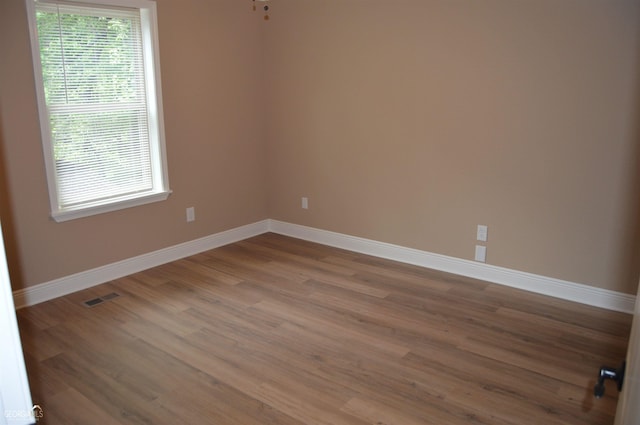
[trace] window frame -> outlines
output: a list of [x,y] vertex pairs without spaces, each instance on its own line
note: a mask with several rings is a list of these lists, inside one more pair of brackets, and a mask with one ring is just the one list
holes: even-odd
[[[45,166],[51,210],[50,215],[57,223],[165,200],[170,194],[165,138],[160,71],[159,45],[156,2],[151,0],[25,0],[27,7],[38,109]],[[76,206],[64,208],[59,202],[57,178],[48,109],[45,98],[44,85],[36,18],[36,3],[85,6],[131,8],[139,10],[142,27],[142,44],[148,113],[149,145],[151,155],[153,190],[116,197],[101,201],[87,202]]]

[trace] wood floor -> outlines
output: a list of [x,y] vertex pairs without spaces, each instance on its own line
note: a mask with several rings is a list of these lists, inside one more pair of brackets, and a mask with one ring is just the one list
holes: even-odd
[[[604,399],[596,400],[591,396],[597,372],[602,364],[617,366],[625,355],[631,316],[589,307],[469,279],[361,255],[272,234],[266,234],[19,311],[18,315],[34,402],[43,407],[45,424],[239,424],[324,425],[505,424],[612,424],[617,398],[614,386],[609,384]],[[115,292],[120,296],[88,309],[83,301]]]

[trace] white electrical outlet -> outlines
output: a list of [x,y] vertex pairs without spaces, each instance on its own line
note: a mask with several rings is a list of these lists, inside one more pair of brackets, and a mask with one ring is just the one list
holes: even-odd
[[304,209],[308,209],[308,198],[306,197],[302,197],[301,200],[301,207]]
[[191,222],[195,221],[195,211],[194,207],[188,207],[186,210],[186,220],[187,222]]
[[486,253],[487,249],[485,246],[477,245],[476,244],[475,251],[475,261],[482,262],[486,262]]
[[478,225],[477,228],[477,240],[479,241],[486,242],[488,238],[488,227],[485,225]]

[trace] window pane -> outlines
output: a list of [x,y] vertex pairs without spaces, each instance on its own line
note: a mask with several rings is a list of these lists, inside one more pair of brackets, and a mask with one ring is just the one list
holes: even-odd
[[[41,50],[41,58],[47,104],[85,104],[144,101],[144,79],[141,47],[140,42],[140,24],[138,16],[103,16],[95,16],[73,13],[66,8],[60,7],[60,13],[55,10],[51,12],[40,11],[37,15]],[[113,15],[114,11],[103,11],[109,13]]]
[[59,113],[52,115],[51,120],[55,165],[57,171],[59,192],[59,202],[61,206],[68,207],[78,203],[93,202],[114,196],[120,196],[138,192],[152,190],[151,162],[148,142],[146,113],[139,110],[126,109],[118,111],[75,113]]

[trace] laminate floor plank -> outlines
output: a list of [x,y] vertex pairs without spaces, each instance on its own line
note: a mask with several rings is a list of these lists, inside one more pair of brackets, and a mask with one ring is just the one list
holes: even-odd
[[[530,425],[612,425],[618,396],[611,385],[599,401],[591,396],[597,372],[602,364],[617,365],[625,356],[631,316],[449,274],[269,233],[205,252],[18,311],[18,319],[34,402],[44,408],[44,425],[73,424],[358,425]],[[83,301],[113,293],[120,295],[88,308]]]

